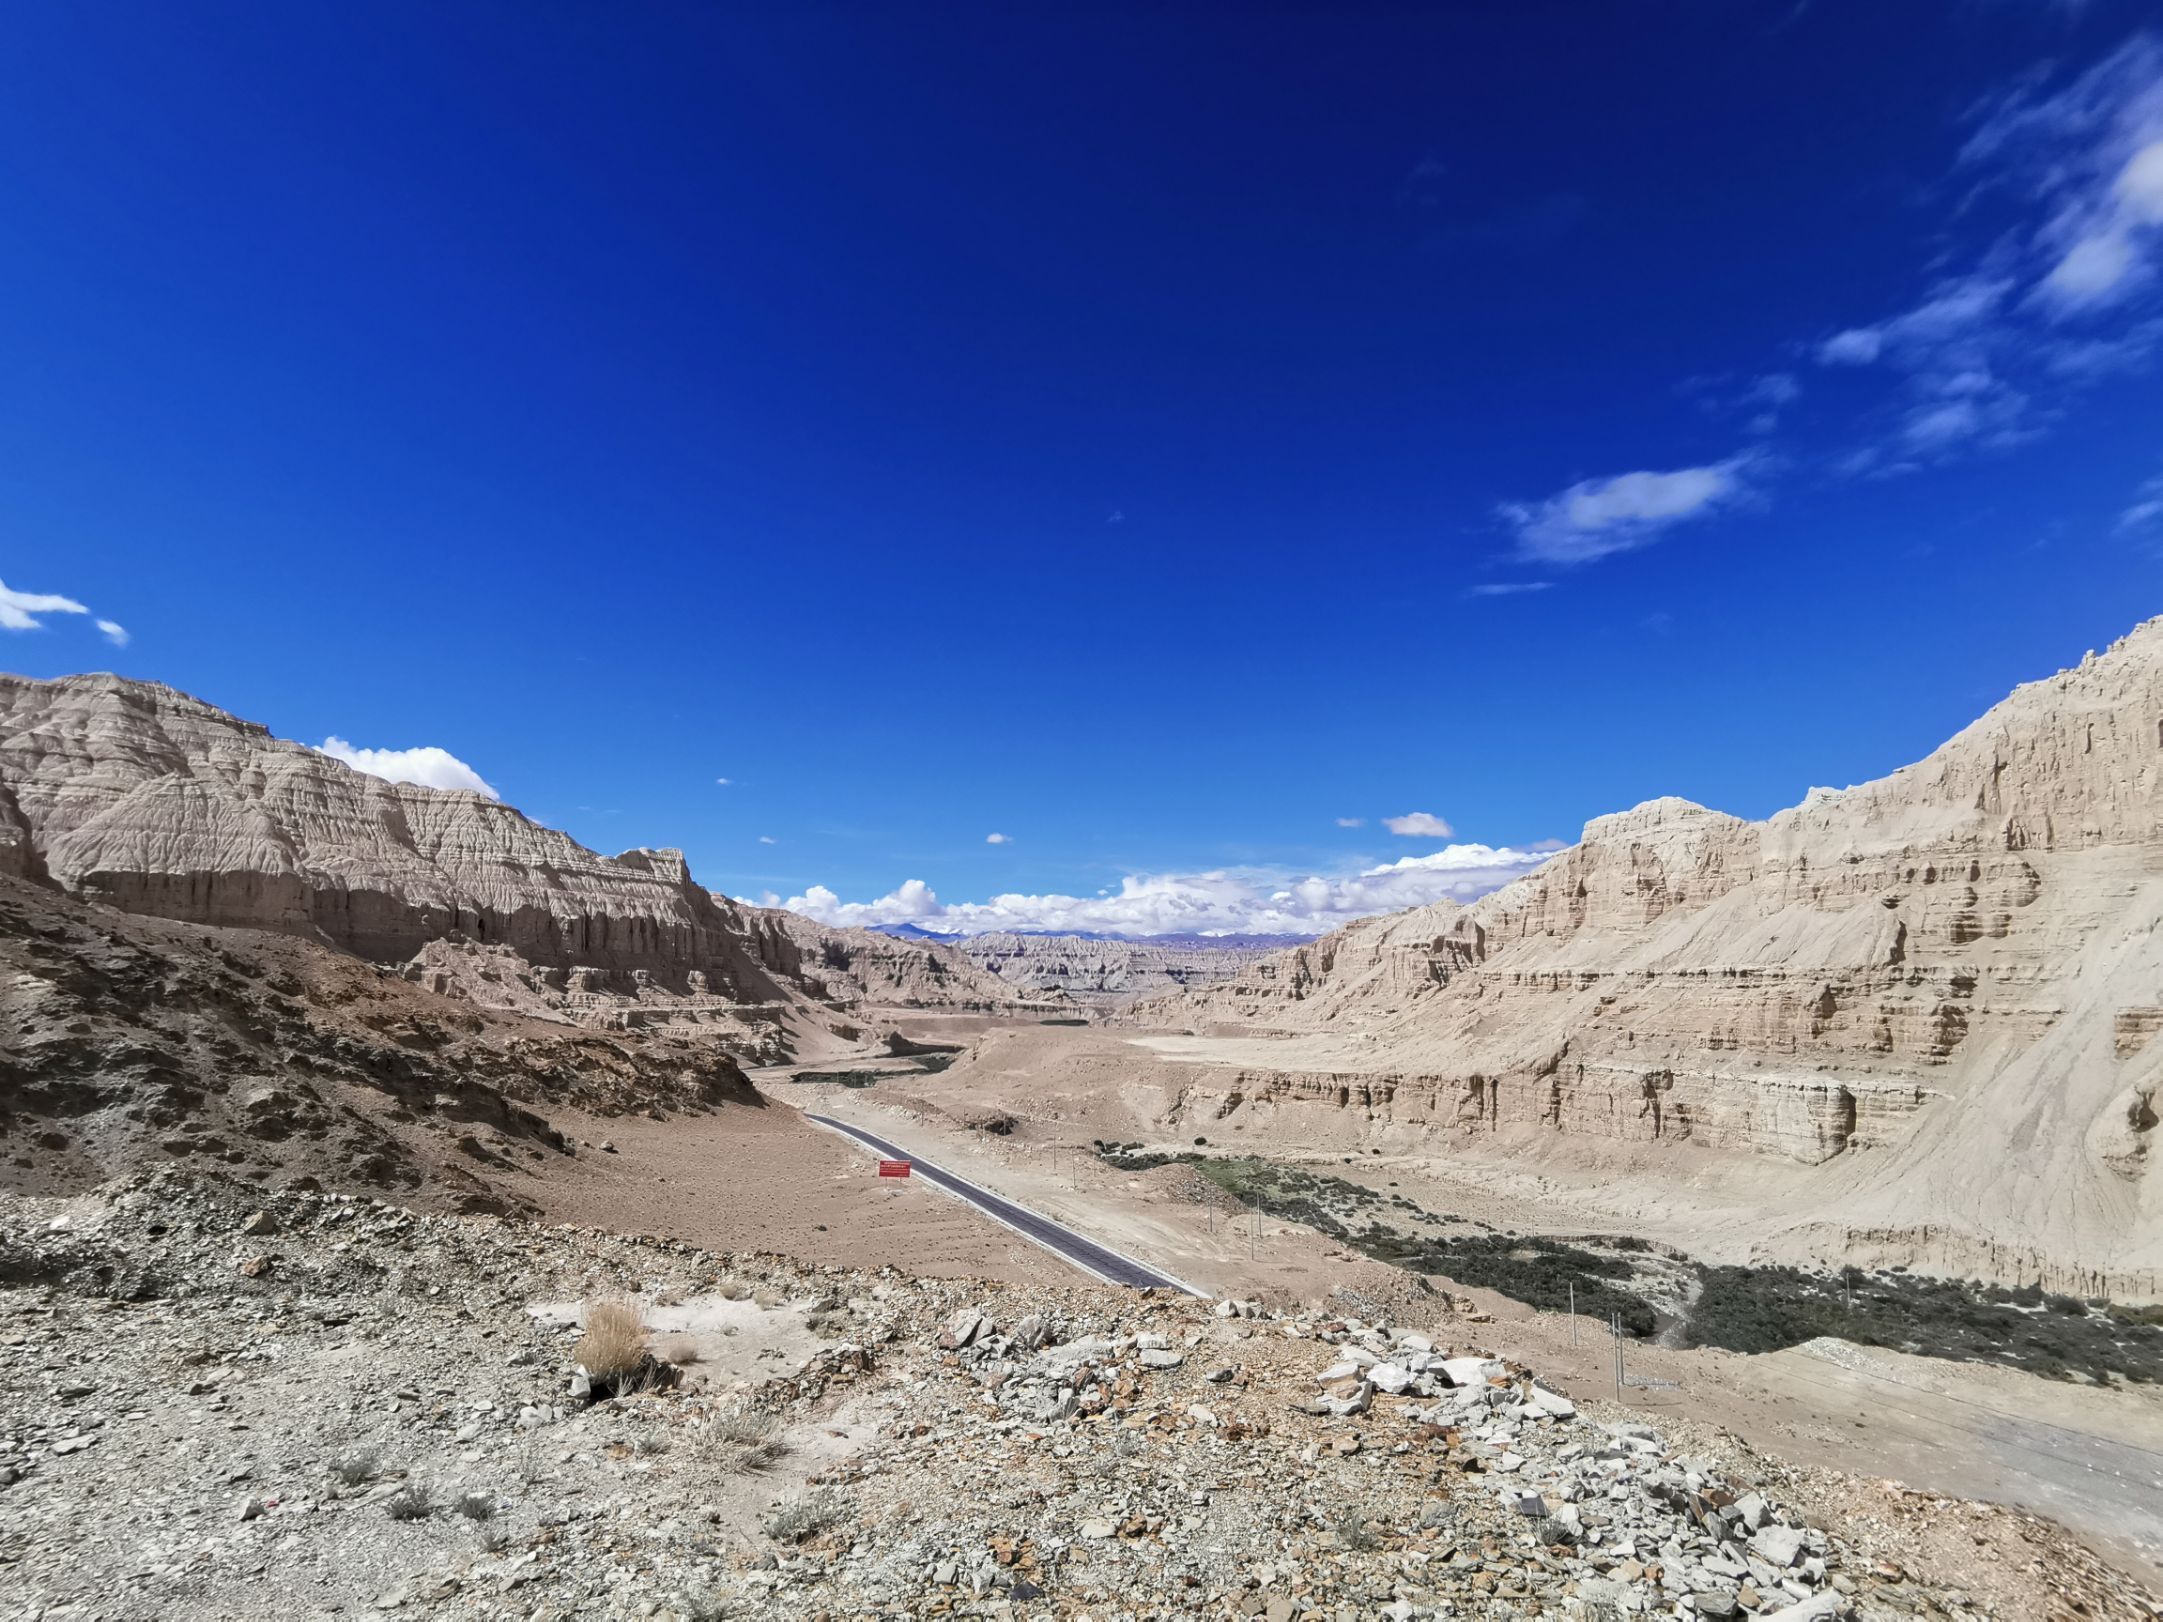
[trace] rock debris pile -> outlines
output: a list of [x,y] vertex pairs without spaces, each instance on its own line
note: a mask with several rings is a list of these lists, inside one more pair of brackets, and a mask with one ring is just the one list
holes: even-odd
[[[1476,1327],[1441,1304],[1435,1322],[1386,1324],[1306,1309],[1058,1286],[1013,1287],[862,1272],[505,1218],[418,1215],[370,1198],[261,1188],[190,1168],[137,1176],[78,1197],[0,1200],[0,1582],[9,1614],[53,1619],[367,1615],[542,1618],[1145,1617],[1526,1617],[2163,1616],[2147,1596],[2042,1521],[1937,1499],[1854,1512],[1856,1485],[1736,1453],[1716,1469],[1624,1415],[1595,1413],[1469,1338]],[[573,1354],[601,1302],[634,1304],[646,1379],[621,1380],[605,1399]]]

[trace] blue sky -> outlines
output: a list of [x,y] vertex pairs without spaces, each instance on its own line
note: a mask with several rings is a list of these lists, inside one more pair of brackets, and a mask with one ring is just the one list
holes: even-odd
[[106,667],[171,683],[294,737],[447,782],[463,772],[600,849],[674,843],[713,888],[939,927],[1298,928],[1493,884],[1596,814],[1669,792],[1753,816],[1915,759],[2000,697],[2156,612],[2163,515],[2163,43],[2130,3],[1649,3],[1391,8],[59,5],[21,11],[0,48],[0,661],[32,676]]

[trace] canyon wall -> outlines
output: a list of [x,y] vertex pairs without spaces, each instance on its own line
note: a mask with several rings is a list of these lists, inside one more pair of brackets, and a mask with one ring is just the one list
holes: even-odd
[[1771,1155],[1821,1168],[1860,1221],[1960,1222],[1976,1237],[2132,1266],[2163,1264],[2163,1177],[2155,1172],[2163,994],[2163,621],[2152,621],[2080,666],[2023,687],[1921,762],[1858,788],[1812,791],[1799,806],[1756,823],[1669,798],[1588,823],[1581,842],[1489,897],[1364,922],[1254,965],[1230,981],[1135,1005],[1125,1022],[1225,1039],[1221,1061],[1182,1066],[1219,1102],[1300,1099],[1432,1128],[1438,1142],[1507,1129]]

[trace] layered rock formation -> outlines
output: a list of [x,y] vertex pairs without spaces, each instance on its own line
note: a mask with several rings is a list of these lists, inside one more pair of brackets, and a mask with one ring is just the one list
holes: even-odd
[[456,995],[495,983],[511,1005],[599,1024],[704,1023],[753,1048],[775,1049],[789,1014],[888,998],[975,1008],[1012,1006],[1016,994],[941,947],[828,930],[792,915],[745,907],[695,884],[680,851],[637,849],[606,857],[482,794],[386,782],[166,687],[97,674],[45,682],[0,675],[0,872],[46,880],[73,894],[136,913],[306,936],[378,963],[415,963],[415,977]]
[[980,968],[1032,993],[1063,993],[1080,1003],[1108,1005],[1140,997],[1209,984],[1231,977],[1271,956],[1274,947],[1220,946],[1195,940],[1172,944],[1146,939],[1130,940],[1084,936],[993,932],[957,939],[955,949]]
[[1951,1226],[1973,1246],[2027,1246],[2067,1266],[2134,1271],[2163,1264],[2163,1176],[2155,1171],[2163,1000],[2163,619],[2071,670],[2024,687],[1920,763],[1855,789],[1813,791],[1798,807],[1754,823],[1671,798],[1590,822],[1580,843],[1490,897],[1365,922],[1255,965],[1230,981],[1136,1007],[1132,1020],[1210,1035],[1287,1037],[1259,1064],[1252,1041],[1226,1047],[1222,1065],[1181,1067],[1223,1108],[1350,1109],[1444,1134],[1542,1133],[1757,1152],[1827,1168],[1826,1193],[1854,1224]]

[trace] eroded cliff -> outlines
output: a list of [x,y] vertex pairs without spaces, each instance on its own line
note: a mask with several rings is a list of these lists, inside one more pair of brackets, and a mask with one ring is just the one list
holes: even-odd
[[1226,1049],[1226,1063],[1183,1065],[1220,1108],[1327,1107],[1459,1135],[1522,1130],[1768,1154],[1829,1168],[1828,1186],[1859,1221],[1958,1224],[1979,1241],[2011,1240],[2104,1267],[2163,1262],[2163,1178],[2154,1173],[2163,1020],[2163,619],[2071,669],[2023,687],[1920,763],[1847,791],[1814,790],[1797,807],[1754,823],[1671,798],[1590,822],[1580,843],[1490,897],[1368,921],[1255,965],[1230,981],[1137,1005],[1130,1021],[1228,1038],[1286,1037],[1259,1066],[1250,1040]]
[[697,885],[678,850],[635,849],[607,857],[481,793],[386,782],[165,686],[95,675],[40,681],[0,675],[0,873],[44,879],[88,901],[189,922],[300,934],[377,963],[414,964],[413,977],[447,994],[599,1026],[706,1025],[764,1057],[779,1051],[784,1015],[881,1001],[978,1009],[1013,1005],[1017,994],[942,946],[832,930],[792,915],[744,906]]

